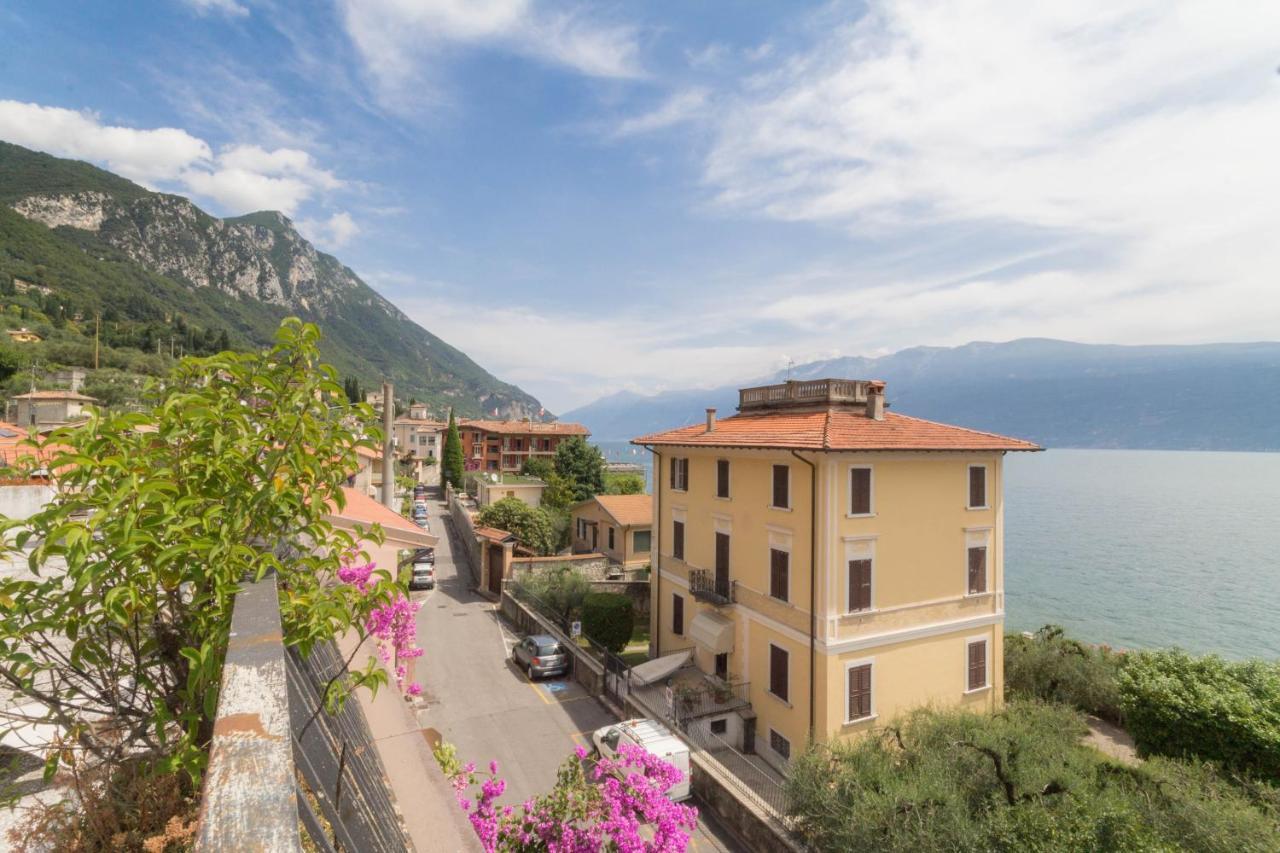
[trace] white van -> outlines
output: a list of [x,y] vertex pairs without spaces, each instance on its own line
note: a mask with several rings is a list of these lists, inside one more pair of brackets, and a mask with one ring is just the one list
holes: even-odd
[[691,770],[689,749],[686,744],[661,723],[647,719],[634,719],[603,727],[593,732],[592,738],[594,746],[601,756],[616,760],[620,744],[628,743],[640,746],[650,753],[675,766],[683,776],[682,780],[671,787],[666,793],[667,798],[677,802],[687,799],[691,796],[690,774]]

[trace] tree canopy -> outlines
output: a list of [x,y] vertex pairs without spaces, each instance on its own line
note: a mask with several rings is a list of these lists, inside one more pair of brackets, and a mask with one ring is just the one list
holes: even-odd
[[522,545],[542,555],[555,554],[557,544],[554,530],[547,513],[539,508],[532,507],[515,497],[507,497],[480,509],[477,519],[480,524],[500,529],[515,535]]
[[574,435],[561,442],[557,448],[554,463],[556,473],[568,481],[572,489],[575,502],[586,500],[605,491],[605,469],[604,460],[598,448],[590,444],[581,436]]
[[443,443],[442,454],[442,475],[444,482],[456,490],[461,489],[463,485],[464,473],[464,459],[463,450],[454,412],[450,410],[449,420]]

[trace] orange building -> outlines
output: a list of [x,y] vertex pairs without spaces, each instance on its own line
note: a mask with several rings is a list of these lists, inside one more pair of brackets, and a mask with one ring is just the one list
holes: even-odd
[[462,443],[465,467],[469,470],[513,472],[520,470],[527,459],[537,456],[552,457],[563,440],[576,435],[586,438],[590,433],[583,425],[574,423],[545,423],[526,421],[466,420],[459,422],[459,433]]

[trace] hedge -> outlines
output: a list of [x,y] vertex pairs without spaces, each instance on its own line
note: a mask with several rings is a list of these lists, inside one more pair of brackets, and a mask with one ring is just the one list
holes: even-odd
[[1006,696],[1010,698],[1031,698],[1052,702],[1060,702],[1118,724],[1123,724],[1117,680],[1123,656],[1104,648],[1092,647],[1064,636],[1062,627],[1047,625],[1029,637],[1018,634],[1007,634],[1004,639],[1004,671]]
[[1193,756],[1223,763],[1225,767],[1273,782],[1280,782],[1280,662],[1249,661],[1235,664],[1214,655],[1196,657],[1179,650],[1132,653],[1128,656],[1118,678],[1120,696],[1128,730],[1143,754],[1160,754],[1178,757]]
[[583,632],[589,637],[615,653],[620,653],[628,644],[634,628],[634,615],[630,598],[620,593],[588,593],[583,600],[582,609]]

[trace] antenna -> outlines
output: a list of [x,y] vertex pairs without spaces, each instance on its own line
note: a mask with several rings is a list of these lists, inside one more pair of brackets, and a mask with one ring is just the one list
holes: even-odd
[[786,373],[786,377],[787,381],[791,381],[792,377],[792,373],[795,366],[795,362],[791,357],[787,357]]

